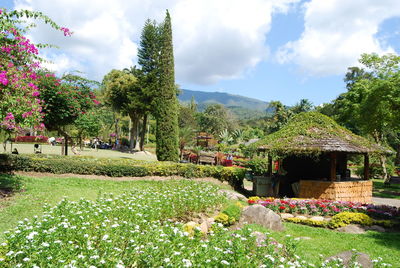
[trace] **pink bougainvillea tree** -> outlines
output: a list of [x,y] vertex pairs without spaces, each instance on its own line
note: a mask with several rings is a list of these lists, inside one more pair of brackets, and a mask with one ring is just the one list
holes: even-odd
[[67,28],[59,26],[46,16],[40,12],[22,10],[9,12],[4,9],[0,9],[0,129],[10,134],[18,129],[34,127],[40,129],[44,128],[43,120],[44,116],[42,108],[44,104],[41,98],[41,91],[38,85],[40,63],[42,60],[39,55],[38,47],[34,44],[25,36],[27,29],[33,27],[27,20],[41,20],[55,29],[63,32],[66,37],[72,34]]

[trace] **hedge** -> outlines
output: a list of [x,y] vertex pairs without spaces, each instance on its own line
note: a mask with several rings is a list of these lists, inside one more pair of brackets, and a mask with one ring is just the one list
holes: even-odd
[[168,162],[154,162],[125,159],[112,159],[76,156],[27,155],[22,155],[0,154],[0,172],[17,171],[21,171],[46,172],[58,174],[68,173],[90,175],[102,175],[114,177],[129,176],[135,177],[152,176],[180,176],[188,178],[203,177],[213,177],[221,181],[226,181],[236,188],[241,187],[246,171],[244,168],[215,166],[199,165]]

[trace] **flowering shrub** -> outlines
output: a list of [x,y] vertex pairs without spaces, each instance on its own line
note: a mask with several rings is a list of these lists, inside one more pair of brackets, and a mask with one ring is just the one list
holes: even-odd
[[22,142],[33,143],[47,143],[48,137],[40,135],[38,136],[18,136],[15,138],[15,142],[24,143]]
[[260,204],[279,213],[292,213],[312,215],[331,216],[335,215],[341,212],[362,212],[377,218],[391,218],[400,216],[400,209],[395,207],[382,205],[365,204],[343,201],[321,200],[317,200],[313,199],[309,200],[297,199],[281,199],[267,198],[251,197],[248,202],[250,204]]
[[37,19],[49,24],[52,28],[63,31],[65,36],[72,33],[66,28],[62,28],[55,24],[51,19],[39,12],[25,10],[13,11],[9,11],[2,9],[0,13],[0,107],[0,128],[7,131],[9,133],[20,128],[36,126],[39,130],[45,126],[41,123],[43,115],[42,108],[43,103],[37,81],[40,68],[40,58],[37,47],[27,38],[24,35],[27,29],[35,25],[31,22],[29,27],[24,27],[26,20],[21,19]]

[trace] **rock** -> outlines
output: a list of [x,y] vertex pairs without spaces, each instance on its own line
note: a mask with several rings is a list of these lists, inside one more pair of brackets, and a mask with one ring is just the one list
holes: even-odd
[[280,213],[280,217],[283,219],[292,218],[295,216],[289,213]]
[[304,220],[309,219],[305,216],[299,215],[301,216],[296,216],[296,218]]
[[365,229],[358,225],[351,224],[349,225],[335,229],[337,230],[335,231],[348,233],[355,234],[363,234],[365,233]]
[[366,228],[366,230],[370,230],[380,232],[384,232],[386,231],[385,228],[377,225],[373,225],[371,226]]
[[251,233],[251,234],[256,237],[256,242],[257,246],[262,246],[267,238],[267,236],[263,233],[256,231],[254,232]]
[[207,234],[208,233],[208,229],[209,229],[207,221],[203,221],[200,225],[201,232],[204,234]]
[[206,222],[207,220],[207,224],[208,228],[211,228],[212,224],[216,221],[215,220],[214,218],[207,218]]
[[310,220],[323,221],[325,220],[325,218],[321,216],[314,216],[310,218]]
[[344,263],[345,267],[350,267],[351,262],[353,254],[357,254],[356,255],[355,261],[359,263],[363,268],[372,268],[373,266],[373,264],[370,258],[367,254],[359,252],[350,251],[346,251],[330,257],[326,259],[327,261],[339,258],[343,260],[343,265]]
[[218,193],[226,196],[227,198],[232,200],[243,201],[247,202],[247,198],[243,195],[239,193],[233,191],[227,190],[222,190],[224,189],[220,190],[219,189]]
[[276,213],[270,209],[264,207],[264,206],[256,204],[256,205],[249,206],[243,209],[241,217],[239,221],[239,225],[247,224],[258,224],[266,228],[270,229],[274,231],[283,231],[284,227],[282,223],[281,217]]

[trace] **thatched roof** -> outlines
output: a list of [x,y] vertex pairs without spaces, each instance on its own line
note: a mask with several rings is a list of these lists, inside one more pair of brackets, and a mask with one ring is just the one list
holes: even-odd
[[260,150],[278,153],[296,154],[301,153],[307,154],[326,152],[370,153],[390,153],[391,151],[349,131],[339,125],[332,119],[326,116],[316,112],[309,112],[296,115],[287,125],[280,130],[269,135],[253,145]]

